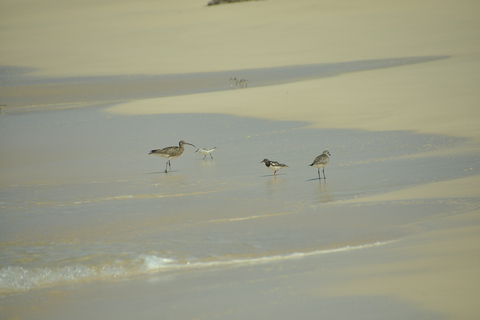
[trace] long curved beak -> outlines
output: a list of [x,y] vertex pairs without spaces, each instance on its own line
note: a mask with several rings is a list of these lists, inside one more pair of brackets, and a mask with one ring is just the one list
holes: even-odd
[[193,144],[185,142],[185,144],[191,145],[191,146],[195,147]]

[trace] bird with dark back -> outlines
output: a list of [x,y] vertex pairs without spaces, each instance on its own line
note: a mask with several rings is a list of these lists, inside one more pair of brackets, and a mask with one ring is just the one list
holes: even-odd
[[274,176],[276,176],[276,172],[281,169],[289,166],[287,165],[282,163],[276,162],[278,161],[273,161],[266,159],[265,159],[261,161],[261,163],[265,163],[266,167],[272,170],[274,170]]
[[183,154],[184,150],[184,145],[190,145],[194,147],[196,147],[193,145],[182,140],[180,141],[179,142],[179,146],[172,146],[161,149],[157,149],[151,150],[149,154],[151,154],[159,156],[168,159],[166,164],[165,173],[168,173],[167,168],[170,167],[170,171],[171,171],[171,167],[170,160],[173,159],[177,158]]

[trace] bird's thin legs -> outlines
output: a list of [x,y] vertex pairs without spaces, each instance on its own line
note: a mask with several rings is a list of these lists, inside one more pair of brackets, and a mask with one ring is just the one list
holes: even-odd
[[[322,179],[319,168],[318,169],[317,168],[318,172],[319,179]],[[323,178],[326,179],[324,171],[324,167],[322,170],[323,174]]]
[[169,159],[166,163],[165,173],[166,173],[169,171],[167,170],[169,166],[170,168],[170,172],[171,170],[171,166],[170,161]]

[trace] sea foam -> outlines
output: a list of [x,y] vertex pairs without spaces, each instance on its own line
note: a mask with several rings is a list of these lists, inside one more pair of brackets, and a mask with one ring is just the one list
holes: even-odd
[[102,280],[111,280],[120,277],[125,277],[137,275],[161,269],[174,261],[173,259],[158,257],[160,256],[143,254],[132,260],[118,260],[109,263],[90,265],[79,264],[63,266],[30,267],[22,266],[8,266],[0,268],[0,293],[6,293],[20,291],[26,291],[38,288],[77,283],[85,281]]
[[141,254],[133,259],[118,259],[113,262],[91,265],[85,265],[79,264],[55,267],[41,267],[7,266],[0,269],[0,294],[31,290],[39,288],[78,283],[86,281],[103,280],[110,280],[169,270],[174,270],[218,267],[239,266],[261,264],[294,259],[300,259],[306,257],[364,249],[384,245],[394,241],[378,242],[354,246],[347,246],[336,248],[306,252],[299,252],[282,255],[274,255],[255,258],[219,260],[211,261],[192,261],[180,263],[173,259],[150,254]]

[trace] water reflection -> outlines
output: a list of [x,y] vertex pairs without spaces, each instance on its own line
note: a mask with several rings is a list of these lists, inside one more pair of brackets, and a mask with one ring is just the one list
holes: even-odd
[[326,179],[317,179],[318,181],[318,201],[322,203],[331,202],[335,200],[330,190],[327,185]]
[[214,168],[216,167],[216,163],[215,160],[211,159],[200,159],[199,162],[200,171],[202,172],[211,173]]
[[273,195],[274,193],[278,192],[284,188],[280,187],[285,184],[285,180],[283,177],[276,175],[277,176],[269,175],[270,178],[266,180],[266,191],[267,189],[269,195]]
[[171,191],[179,189],[184,189],[184,188],[187,184],[187,176],[183,174],[172,174],[172,172],[167,172],[169,173],[164,173],[157,179],[152,181],[156,187],[163,187]]

